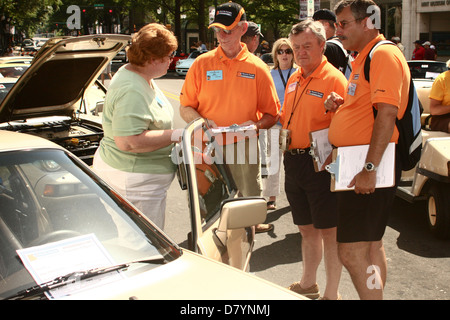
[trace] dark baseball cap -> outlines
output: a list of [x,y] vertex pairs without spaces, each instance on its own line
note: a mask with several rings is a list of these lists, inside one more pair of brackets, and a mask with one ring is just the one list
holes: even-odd
[[246,21],[246,16],[244,8],[240,5],[231,1],[220,5],[216,8],[214,21],[209,25],[209,28],[214,27],[218,27],[223,29],[230,30],[234,28],[240,21]]
[[264,38],[263,34],[262,34],[258,25],[254,22],[248,22],[248,27],[247,32],[243,35],[245,36],[252,37],[256,35],[258,35],[263,38]]
[[317,21],[320,20],[330,20],[336,22],[336,17],[335,13],[328,9],[320,9],[313,14],[313,20]]

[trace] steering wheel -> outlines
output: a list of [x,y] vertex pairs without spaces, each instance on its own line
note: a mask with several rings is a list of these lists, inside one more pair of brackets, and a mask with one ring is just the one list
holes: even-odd
[[43,235],[34,240],[29,243],[29,246],[35,246],[45,244],[47,243],[65,239],[82,235],[82,234],[76,231],[72,230],[57,230]]

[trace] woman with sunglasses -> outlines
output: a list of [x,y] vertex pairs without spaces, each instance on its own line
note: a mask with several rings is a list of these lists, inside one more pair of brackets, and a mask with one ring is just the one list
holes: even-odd
[[132,203],[161,229],[164,227],[166,198],[167,191],[174,177],[175,167],[170,157],[172,147],[173,123],[173,107],[153,80],[166,74],[173,57],[172,53],[177,49],[177,40],[173,33],[160,24],[153,23],[145,26],[133,36],[131,44],[127,52],[129,63],[121,67],[113,78],[109,86],[104,105],[102,119],[104,131],[104,136],[94,157],[93,169],[107,182]]
[[[286,85],[290,76],[297,70],[297,66],[295,65],[293,51],[289,39],[285,38],[279,38],[274,44],[272,50],[274,65],[270,71],[275,84],[281,107],[280,112],[282,111]],[[267,147],[266,151],[268,160],[266,164],[267,168],[267,177],[263,181],[263,196],[268,197],[268,202],[267,206],[268,210],[276,210],[276,197],[280,192],[279,177],[280,173],[279,168],[282,158],[282,152],[277,148],[277,155],[270,154],[271,148],[271,142],[271,137],[276,136],[270,130],[281,130],[281,124],[277,123],[268,131],[267,138]],[[278,156],[278,165],[274,165],[272,157]],[[270,167],[272,161],[273,167]]]

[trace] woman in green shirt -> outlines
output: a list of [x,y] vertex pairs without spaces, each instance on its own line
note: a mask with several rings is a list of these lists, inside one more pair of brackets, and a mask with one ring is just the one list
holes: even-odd
[[168,100],[157,86],[154,80],[166,74],[170,63],[173,57],[172,53],[177,49],[177,40],[173,33],[160,24],[153,23],[145,26],[132,38],[132,42],[127,52],[129,64],[122,66],[114,76],[109,86],[104,105],[102,119],[104,136],[94,158],[93,169],[115,189],[131,202],[161,229],[164,227],[166,199],[167,190],[172,182],[176,168],[170,157],[174,135],[173,124],[173,108]]

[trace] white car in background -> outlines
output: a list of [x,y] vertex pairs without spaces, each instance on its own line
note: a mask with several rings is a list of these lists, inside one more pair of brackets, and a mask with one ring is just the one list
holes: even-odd
[[203,50],[201,51],[198,50],[194,51],[189,55],[187,59],[185,59],[177,61],[176,68],[176,73],[180,76],[185,76],[187,73],[192,64],[197,57],[206,52],[207,52],[207,50]]

